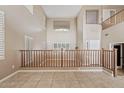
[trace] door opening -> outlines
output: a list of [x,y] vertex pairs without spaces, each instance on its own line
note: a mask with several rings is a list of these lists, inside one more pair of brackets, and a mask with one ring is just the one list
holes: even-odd
[[121,52],[120,47],[121,49],[120,45],[114,45],[114,48],[118,49],[117,50],[117,66],[120,67],[121,67],[121,62],[120,57],[121,59],[120,52]]
[[124,43],[116,43],[116,45],[115,43],[113,47],[117,49],[117,74],[120,76],[124,76]]

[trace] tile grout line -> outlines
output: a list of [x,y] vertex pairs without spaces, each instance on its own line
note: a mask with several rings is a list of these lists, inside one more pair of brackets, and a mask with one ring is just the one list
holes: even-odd
[[[79,69],[81,70],[18,70],[7,76],[0,80],[0,83],[11,77],[20,72],[103,72],[105,73],[104,70],[98,70],[100,71],[96,70],[85,70]],[[54,74],[55,74],[56,73],[54,73]]]
[[18,73],[18,70],[12,73],[0,80],[0,84],[1,83],[11,77]]
[[53,85],[53,81],[55,80],[53,80],[55,73],[54,71],[53,74],[51,81],[50,88],[54,88],[52,87]]
[[37,87],[40,81],[41,81],[42,73],[39,80],[38,79],[36,86],[35,84],[35,88],[39,88]]
[[24,83],[23,81],[23,85],[22,83],[21,88],[25,88],[22,86],[26,85],[24,84],[30,80],[28,79],[27,81],[26,79]]
[[79,82],[80,88],[82,87],[79,81],[79,80],[75,74],[74,72],[74,76],[76,77],[78,84]]

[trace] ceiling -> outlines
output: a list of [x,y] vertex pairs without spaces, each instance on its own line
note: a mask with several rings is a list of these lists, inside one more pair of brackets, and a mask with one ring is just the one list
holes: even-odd
[[103,5],[103,8],[116,9],[123,9],[124,7],[124,5]]
[[102,8],[107,9],[105,8],[114,9],[120,9],[118,8],[124,9],[124,5],[42,5],[43,8],[48,18],[72,18],[76,17],[79,12],[82,6],[83,7],[87,7],[91,6],[94,7],[99,7],[100,6]]
[[81,8],[81,5],[44,5],[42,6],[48,18],[72,18],[76,17],[79,12]]

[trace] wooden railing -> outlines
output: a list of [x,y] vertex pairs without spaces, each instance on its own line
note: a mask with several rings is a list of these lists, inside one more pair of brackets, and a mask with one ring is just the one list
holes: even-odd
[[108,28],[119,23],[123,22],[124,20],[124,9],[121,10],[109,18],[104,21],[103,23],[102,21],[102,28],[103,30]]
[[21,67],[103,67],[112,71],[113,71],[114,74],[116,66],[115,63],[116,65],[116,58],[115,60],[116,56],[116,51],[114,50],[103,50],[105,49],[99,50],[66,50],[60,49],[62,50],[21,50]]

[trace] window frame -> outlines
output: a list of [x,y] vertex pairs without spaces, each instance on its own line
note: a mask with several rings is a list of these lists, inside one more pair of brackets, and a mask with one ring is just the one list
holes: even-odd
[[[53,30],[56,32],[69,32],[70,31],[70,27],[71,25],[70,21],[66,20],[54,20],[53,23]],[[57,28],[55,27],[56,25],[55,26],[56,22],[63,22],[61,23],[66,22],[67,22],[67,23],[69,27],[67,28]]]
[[5,38],[6,40],[5,35],[5,15],[4,11],[1,11],[0,9],[0,14],[4,15],[3,16],[3,27],[2,25],[3,29],[2,27],[3,31],[2,34],[3,32],[3,42],[2,40],[3,44],[3,53],[0,57],[0,61],[3,60],[7,59],[6,58],[6,52],[5,41],[6,43]]
[[[60,48],[66,49],[70,49],[70,43],[64,42],[54,42],[53,44],[53,48],[56,49],[62,49]],[[56,46],[56,47],[55,48],[55,46]]]
[[[86,13],[85,15],[86,17],[86,24],[99,24],[99,10],[95,9],[93,10],[86,10],[85,14]],[[87,21],[88,17],[87,16],[87,12],[96,12],[97,13],[96,16],[96,23],[88,23]]]

